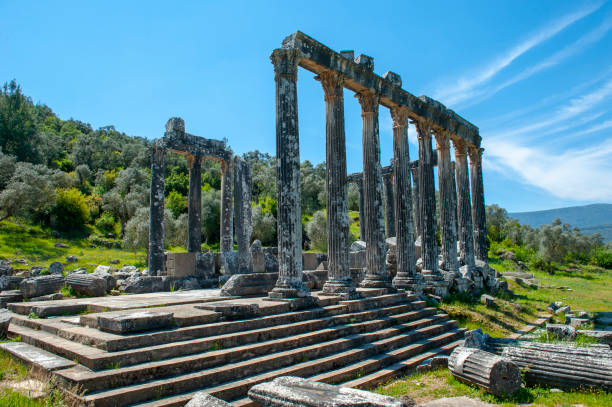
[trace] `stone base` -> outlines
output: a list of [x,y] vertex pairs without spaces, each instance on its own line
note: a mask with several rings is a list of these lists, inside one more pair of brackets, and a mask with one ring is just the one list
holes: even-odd
[[285,287],[280,287],[276,286],[268,294],[269,298],[274,300],[281,299],[294,299],[303,298],[309,296],[309,291],[305,286],[299,288]]
[[212,302],[200,305],[196,305],[195,308],[209,310],[221,313],[226,320],[231,320],[251,318],[260,316],[260,311],[258,305],[254,303],[253,304],[247,303],[219,302]]
[[357,292],[354,284],[350,281],[334,281],[328,280],[324,285],[322,289],[322,295],[328,295],[339,296],[344,300],[361,298],[361,294]]
[[382,279],[378,277],[374,276],[369,276],[366,272],[366,275],[359,285],[362,288],[385,288],[393,290],[393,287],[390,279]]
[[408,276],[396,275],[392,282],[393,287],[397,289],[401,289],[413,294],[417,295],[421,295],[423,291],[423,279],[420,274],[416,274],[413,276]]
[[[139,310],[130,312],[123,312],[116,315],[109,314],[109,315],[102,314],[97,316],[97,329],[108,332],[122,334],[151,331],[171,327],[173,324],[173,313],[169,312],[151,311],[143,311]],[[84,320],[89,318],[86,316],[82,316],[81,324],[88,326]]]
[[434,272],[430,270],[423,270],[422,273],[424,281],[424,287],[423,291],[425,294],[429,294],[437,296],[442,298],[447,297],[449,293],[448,284],[439,272]]
[[318,305],[317,298],[312,296],[306,296],[295,298],[275,298],[271,296],[272,292],[271,292],[268,298],[264,298],[264,300],[285,302],[289,304],[290,309],[293,311],[305,309],[312,308]]

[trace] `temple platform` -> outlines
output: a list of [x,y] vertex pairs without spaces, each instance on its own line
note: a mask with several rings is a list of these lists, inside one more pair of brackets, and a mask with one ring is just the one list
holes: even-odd
[[[359,289],[362,299],[346,300],[313,291],[311,301],[296,302],[271,300],[267,298],[221,298],[219,290],[201,290],[29,303],[9,304],[14,315],[8,333],[21,341],[0,344],[1,348],[35,367],[38,372],[52,376],[60,386],[70,391],[79,388],[78,394],[70,393],[78,404],[90,406],[184,406],[197,391],[203,390],[236,406],[256,406],[246,396],[250,386],[288,375],[359,388],[368,388],[410,371],[423,361],[439,354],[448,354],[461,343],[464,333],[448,316],[426,306],[425,302],[403,292],[388,293],[383,289]],[[37,310],[49,316],[34,317]]]

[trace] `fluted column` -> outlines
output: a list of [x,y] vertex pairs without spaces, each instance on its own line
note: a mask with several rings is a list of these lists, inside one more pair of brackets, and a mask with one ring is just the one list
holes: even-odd
[[471,278],[475,267],[474,248],[470,193],[469,178],[467,162],[467,143],[461,139],[453,139],[455,151],[457,193],[458,225],[460,253],[461,263],[467,266],[466,272],[463,277]]
[[249,165],[240,156],[235,156],[233,160],[234,176],[234,215],[236,230],[236,237],[238,253],[238,261],[237,274],[247,274],[253,271],[252,258],[249,245],[252,232],[251,200],[252,196],[251,190],[252,182],[252,178]]
[[380,148],[378,123],[379,97],[376,93],[368,91],[356,94],[362,109],[363,176],[365,228],[366,240],[366,275],[360,286],[365,287],[391,287],[390,275],[386,269],[385,262],[386,255],[385,250],[385,233],[382,196],[382,170],[380,162]]
[[453,195],[453,183],[451,170],[450,149],[450,141],[448,133],[444,132],[440,132],[435,134],[437,148],[438,164],[439,199],[440,199],[440,232],[442,243],[442,255],[443,269],[450,272],[458,272],[459,266],[457,260],[457,234],[454,223],[454,214],[455,210]]
[[436,210],[434,177],[432,159],[432,137],[430,125],[423,121],[416,121],[416,127],[418,136],[419,148],[419,172],[420,202],[422,237],[422,250],[423,270],[434,272],[438,271],[436,228]]
[[233,251],[233,166],[231,161],[223,161],[221,165],[222,169],[221,186],[221,208],[220,231],[220,249],[222,253],[230,252]]
[[419,171],[420,165],[411,169],[413,186],[414,194],[413,198],[415,217],[415,240],[418,236],[422,236],[422,224],[420,202],[420,198],[419,175]]
[[202,156],[198,155],[191,155],[188,157],[189,173],[188,210],[188,234],[187,251],[191,253],[197,252],[201,252],[201,168]]
[[468,151],[470,163],[471,188],[473,228],[475,256],[477,259],[488,263],[488,251],[486,233],[486,218],[483,183],[482,168],[482,158],[483,148],[478,148],[474,146],[469,146]]
[[453,209],[452,214],[453,218],[452,220],[454,228],[456,232],[456,239],[458,240],[459,229],[458,228],[458,216],[457,199],[456,176],[455,178],[456,170],[456,165],[455,161],[451,161],[451,173],[452,201],[452,205]]
[[361,180],[356,183],[359,193],[359,209],[360,229],[360,240],[365,241],[365,226],[364,195],[363,180]]
[[322,288],[324,293],[340,295],[347,298],[355,297],[356,291],[351,276],[349,258],[349,225],[347,196],[348,190],[346,180],[346,158],[344,112],[343,79],[341,75],[332,71],[325,71],[318,76],[324,90],[326,107],[326,190],[328,257],[328,279]]
[[156,143],[152,146],[151,174],[150,206],[149,244],[148,275],[161,275],[165,269],[164,240],[164,172],[165,152],[164,148]]
[[300,169],[297,96],[297,72],[299,57],[299,51],[290,49],[275,49],[271,55],[271,59],[274,66],[276,87],[276,123],[277,191],[278,253],[279,275],[275,288],[268,294],[272,298],[294,298],[308,296],[308,290],[302,282],[303,275],[302,268],[302,237],[300,187]]
[[407,290],[413,293],[420,293],[422,289],[422,276],[416,273],[416,263],[412,206],[412,196],[408,133],[408,109],[404,107],[395,107],[390,110],[393,121],[393,146],[394,156],[393,165],[395,194],[394,195],[396,242],[397,272],[392,282],[394,287]]
[[391,237],[396,236],[395,219],[395,205],[393,185],[393,174],[387,174],[389,175],[383,176],[385,193],[385,213],[386,235],[387,237]]

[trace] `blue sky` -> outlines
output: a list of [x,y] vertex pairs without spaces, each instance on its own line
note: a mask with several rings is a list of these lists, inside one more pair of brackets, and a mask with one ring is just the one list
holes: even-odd
[[[0,82],[17,79],[26,94],[50,106],[61,118],[77,118],[98,127],[112,124],[129,135],[151,138],[161,137],[168,117],[183,116],[188,132],[208,138],[226,138],[238,154],[255,149],[275,154],[274,81],[269,55],[285,36],[299,29],[337,51],[349,49],[375,57],[375,73],[382,74],[388,70],[401,74],[405,90],[434,97],[480,127],[484,148],[485,200],[513,211],[535,210],[598,202],[612,202],[612,1],[406,1],[212,2],[101,1],[97,2],[14,2],[0,1],[0,41],[3,45]],[[322,87],[309,72],[300,69],[298,82],[301,149],[301,158],[317,163],[324,160],[325,119]],[[362,166],[360,109],[351,91],[345,92],[348,171],[359,171]],[[391,121],[387,109],[380,108],[381,161],[386,165],[392,155]],[[411,158],[417,158],[414,128],[410,128]]]

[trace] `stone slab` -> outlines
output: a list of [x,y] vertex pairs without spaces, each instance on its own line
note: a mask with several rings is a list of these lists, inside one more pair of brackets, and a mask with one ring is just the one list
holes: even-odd
[[[97,315],[97,328],[103,331],[120,334],[139,332],[146,332],[168,328],[173,326],[173,313],[154,310],[135,310],[133,311],[117,314],[101,314]],[[82,320],[81,325],[86,324],[83,319],[87,319],[85,315]]]
[[278,278],[278,273],[251,273],[249,274],[240,274],[232,275],[231,277],[220,290],[223,295],[234,296],[263,296],[273,289]]
[[169,276],[176,277],[187,277],[196,275],[196,253],[166,253],[166,270],[165,274]]
[[25,343],[21,342],[7,342],[5,343],[0,343],[0,348],[22,360],[45,372],[49,372],[72,367],[76,365],[76,363]]
[[219,399],[204,392],[202,391],[196,393],[193,397],[184,407],[232,407],[231,404]]
[[223,302],[213,302],[200,305],[196,305],[195,308],[209,310],[222,314],[224,318],[229,320],[251,318],[258,317],[260,313],[258,305],[253,303]]
[[292,406],[315,407],[326,407],[330,406],[339,407],[365,406],[372,407],[407,407],[407,404],[398,399],[373,393],[367,391],[331,385],[323,383],[290,376],[277,377],[271,382],[262,383],[254,386],[248,392],[249,398],[262,405],[270,407],[285,407]]
[[418,405],[418,407],[492,407],[496,405],[480,401],[480,400],[467,397],[468,396],[459,396],[461,397],[442,398],[423,403]]
[[38,303],[30,307],[30,313],[35,313],[38,317],[45,318],[54,316],[69,315],[73,315],[78,314],[87,310],[87,305],[78,303],[66,303],[58,304],[57,305],[58,301],[50,301],[46,302]]

